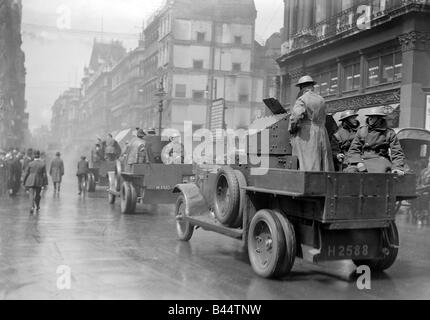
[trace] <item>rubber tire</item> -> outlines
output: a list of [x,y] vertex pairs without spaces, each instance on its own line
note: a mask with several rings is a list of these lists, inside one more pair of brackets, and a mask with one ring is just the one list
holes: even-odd
[[[216,186],[214,198],[214,212],[217,219],[220,223],[227,227],[233,227],[238,218],[240,206],[240,192],[239,183],[236,176],[235,171],[229,167],[224,167],[219,170],[216,180]],[[221,199],[219,199],[219,193],[218,189],[221,183],[225,183],[228,191],[230,195],[229,201],[225,202]]]
[[90,193],[94,193],[96,190],[96,184],[95,177],[93,173],[89,173],[88,175],[87,188],[87,192]]
[[244,214],[245,207],[244,209],[245,203],[243,203],[243,202],[246,197],[246,190],[242,189],[247,187],[247,181],[243,173],[239,170],[234,170],[239,186],[239,208],[237,218],[235,222],[230,226],[233,228],[242,228],[243,226],[243,219]]
[[108,200],[109,204],[113,205],[114,203],[115,205],[116,200],[116,196],[109,192],[108,193]]
[[[189,223],[185,222],[181,223],[177,220],[176,221],[176,227],[178,238],[181,241],[187,242],[190,241],[193,235],[194,231],[194,226]],[[175,214],[176,220],[178,216],[186,214],[186,200],[183,194],[181,194],[178,198],[176,202],[175,210]],[[184,210],[183,212],[181,211]]]
[[[286,248],[285,237],[281,222],[275,214],[270,210],[259,210],[253,218],[249,227],[248,242],[248,253],[252,268],[256,274],[264,278],[276,278],[281,272],[284,266],[285,246]],[[255,254],[256,250],[254,235],[256,228],[260,223],[264,223],[268,227],[271,234],[272,244],[272,252],[271,258],[267,266],[262,266],[257,255]]]
[[285,238],[285,250],[282,267],[281,268],[276,276],[280,278],[284,277],[289,275],[294,265],[297,254],[297,242],[294,227],[290,222],[287,217],[276,211],[272,211],[274,213],[281,223]]
[[126,181],[122,184],[121,193],[121,213],[124,214],[134,214],[136,210],[137,200],[137,195],[136,190],[132,184],[132,183]]
[[[397,258],[398,254],[398,248],[389,248],[389,254],[382,259],[376,260],[353,260],[354,264],[358,267],[364,265],[370,267],[371,271],[379,273],[384,271],[390,268],[395,262]],[[388,228],[388,235],[395,246],[399,246],[400,242],[399,241],[399,236],[397,227],[395,222],[391,222]]]

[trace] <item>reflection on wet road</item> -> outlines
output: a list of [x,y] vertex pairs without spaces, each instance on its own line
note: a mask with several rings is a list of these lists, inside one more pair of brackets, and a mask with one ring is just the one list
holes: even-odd
[[[172,207],[138,207],[138,214],[126,216],[119,214],[119,206],[110,206],[102,189],[85,198],[78,197],[70,182],[59,198],[54,198],[49,189],[45,195],[40,213],[37,217],[29,214],[27,199],[24,194],[14,199],[0,199],[0,299],[404,299],[430,299],[430,227],[424,223],[419,225],[406,214],[399,215],[398,221],[401,243],[399,258],[394,266],[384,274],[372,277],[372,290],[358,291],[356,284],[355,268],[351,262],[330,263],[317,266],[298,260],[291,275],[282,281],[272,281],[259,278],[253,272],[249,264],[246,252],[238,241],[198,230],[189,244],[176,241],[175,221]],[[71,267],[71,290],[57,290],[57,268],[63,265]]]

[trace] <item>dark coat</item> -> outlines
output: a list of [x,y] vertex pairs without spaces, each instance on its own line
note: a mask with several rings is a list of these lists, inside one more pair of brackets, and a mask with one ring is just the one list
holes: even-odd
[[51,162],[50,169],[50,173],[49,173],[54,183],[61,183],[62,179],[62,178],[64,175],[64,163],[62,159],[57,157]]
[[386,121],[382,121],[378,126],[372,127],[368,125],[362,127],[358,130],[357,134],[352,143],[347,156],[349,164],[354,164],[361,163],[366,161],[370,164],[379,160],[385,160],[390,164],[392,170],[398,169],[401,170],[405,170],[405,156],[399,141],[395,132],[387,127]]
[[77,172],[77,176],[84,175],[88,174],[90,172],[89,169],[89,162],[86,160],[80,160],[78,163]]
[[33,161],[28,165],[24,179],[24,183],[25,187],[30,188],[40,188],[44,187],[48,185],[48,181],[45,162],[40,159],[36,159]]

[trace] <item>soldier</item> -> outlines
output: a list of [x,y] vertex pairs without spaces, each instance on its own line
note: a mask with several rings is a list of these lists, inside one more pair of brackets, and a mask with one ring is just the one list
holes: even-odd
[[314,92],[314,87],[316,83],[310,76],[304,76],[299,81],[297,85],[300,89],[301,94],[297,100],[292,112],[290,124],[291,142],[293,149],[293,155],[298,157],[301,171],[325,171],[327,172],[334,171],[334,167],[330,141],[325,125],[327,116],[326,111],[325,100],[319,95]]
[[340,118],[341,126],[338,131],[334,135],[335,142],[337,145],[333,155],[337,170],[338,171],[342,171],[347,161],[346,156],[350,148],[351,144],[355,137],[360,126],[360,122],[357,120],[358,114],[354,111],[348,110],[341,113]]
[[147,136],[144,130],[138,128],[137,135],[131,142],[128,148],[127,161],[127,165],[140,164],[146,163],[147,161],[146,148],[146,144],[145,137]]
[[181,136],[179,133],[176,132],[171,135],[170,139],[170,143],[163,149],[162,158],[163,163],[167,165],[174,164],[183,164],[184,162],[184,145],[180,142]]
[[391,172],[401,176],[405,174],[405,156],[399,141],[394,131],[388,127],[386,119],[387,116],[383,107],[371,108],[366,115],[367,119],[366,122],[367,124],[359,129],[356,136],[353,141],[347,156],[350,165],[345,172],[363,172],[382,173]]
[[106,147],[105,152],[106,156],[106,160],[110,161],[114,161],[118,159],[121,154],[121,149],[117,141],[113,138],[112,134],[108,134],[108,136],[106,142]]

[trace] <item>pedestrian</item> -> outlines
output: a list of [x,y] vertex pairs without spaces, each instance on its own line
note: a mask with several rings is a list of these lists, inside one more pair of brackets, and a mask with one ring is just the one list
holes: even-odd
[[392,129],[388,128],[384,107],[377,107],[369,110],[365,117],[367,117],[366,124],[359,129],[352,143],[347,156],[350,166],[345,170],[350,173],[359,172],[382,173],[391,172],[401,176],[405,174],[405,156],[396,134]]
[[40,156],[40,151],[34,151],[34,160],[28,165],[24,179],[24,186],[30,190],[30,197],[31,207],[30,212],[34,214],[34,211],[40,211],[40,204],[42,188],[43,190],[48,184],[48,180],[47,175],[46,166],[44,162]]
[[358,120],[358,114],[352,110],[348,110],[341,113],[340,118],[341,126],[338,131],[334,135],[335,141],[337,145],[337,149],[333,153],[336,167],[337,171],[343,171],[343,169],[347,167],[348,161],[346,158],[348,152],[360,126],[360,122]]
[[85,155],[84,157],[83,155],[78,163],[77,169],[78,187],[78,195],[81,195],[84,190],[83,189],[83,185],[84,181],[86,186],[86,184],[88,179],[89,169],[89,163]]
[[316,83],[310,76],[304,76],[299,81],[297,85],[300,89],[300,94],[292,110],[290,121],[290,126],[291,142],[293,149],[293,155],[298,157],[299,165],[301,171],[322,171],[329,172],[334,171],[334,167],[330,141],[326,126],[326,121],[327,115],[325,101],[321,96],[314,92],[314,87]]
[[50,174],[54,187],[54,195],[59,194],[61,188],[62,178],[64,175],[64,163],[62,159],[61,158],[61,154],[62,153],[58,152],[56,154],[56,158],[51,162],[49,175]]
[[5,159],[6,153],[2,150],[0,148],[0,197],[4,196],[6,194],[7,190],[7,181],[8,177],[7,168],[7,163]]

